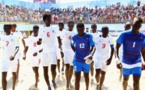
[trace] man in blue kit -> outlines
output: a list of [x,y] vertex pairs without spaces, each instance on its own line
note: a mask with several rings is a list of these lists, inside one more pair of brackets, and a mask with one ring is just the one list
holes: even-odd
[[79,23],[78,25],[77,23],[77,30],[78,34],[72,37],[71,44],[72,48],[75,53],[75,54],[74,58],[73,63],[75,74],[75,90],[79,90],[80,86],[81,72],[82,70],[84,73],[85,80],[86,86],[86,90],[89,90],[89,72],[91,67],[90,63],[91,65],[92,57],[93,53],[92,52],[94,49],[94,45],[96,44],[94,44],[92,35],[88,34],[87,34],[84,32],[85,28],[84,24],[83,23]]
[[[116,48],[117,52],[117,56],[119,60],[119,49],[122,43],[123,47],[122,62],[122,64],[120,63],[117,64],[117,68],[121,69],[122,67],[123,77],[124,75],[123,82],[123,90],[127,90],[128,80],[130,75],[132,74],[133,76],[133,85],[134,89],[132,90],[140,90],[140,86],[139,84],[141,75],[142,67],[141,53],[143,57],[143,60],[145,60],[145,35],[140,32],[139,29],[141,28],[143,20],[141,19],[143,18],[138,17],[137,16],[134,20],[132,28],[132,30],[129,30],[122,33],[119,37],[116,42],[117,42]],[[145,65],[143,63],[143,70]]]

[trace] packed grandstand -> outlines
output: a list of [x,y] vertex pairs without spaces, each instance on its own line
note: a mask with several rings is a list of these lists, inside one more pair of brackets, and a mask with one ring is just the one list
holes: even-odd
[[105,7],[101,7],[89,8],[85,6],[83,6],[79,8],[58,8],[52,7],[49,9],[45,9],[39,8],[39,10],[35,10],[31,8],[27,8],[22,6],[14,5],[5,5],[1,4],[0,7],[0,21],[3,22],[7,21],[10,22],[28,22],[32,24],[39,24],[43,23],[42,18],[42,17],[44,13],[51,13],[53,18],[52,19],[53,23],[63,22],[66,23],[71,20],[72,20],[77,23],[78,22],[82,22],[86,24],[97,23],[101,24],[108,23],[124,23],[128,21],[132,21],[136,16],[141,16],[145,23],[145,6],[144,4],[140,5],[123,5],[120,3],[116,3],[118,4],[113,4]]

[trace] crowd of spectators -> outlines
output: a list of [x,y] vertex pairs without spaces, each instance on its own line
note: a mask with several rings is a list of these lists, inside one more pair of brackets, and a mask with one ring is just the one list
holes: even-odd
[[96,23],[101,23],[99,24],[108,23],[123,23],[129,21],[131,21],[135,18],[133,17],[139,16],[143,18],[144,21],[145,19],[145,5],[139,5],[133,6],[135,5],[129,5],[125,6],[120,4],[121,3],[117,3],[117,4],[112,5],[100,8],[101,7],[88,8],[84,6],[85,7],[75,8],[76,9],[70,8],[62,9],[56,8],[52,8],[48,10],[44,9],[35,10],[28,8],[27,8],[20,6],[16,6],[0,5],[0,22],[6,22],[4,21],[13,22],[28,22],[32,24],[38,24],[43,23],[42,19],[42,15],[45,13],[51,13],[52,15],[52,22],[55,23],[62,22],[66,23],[71,20],[76,22],[82,22],[87,24]]

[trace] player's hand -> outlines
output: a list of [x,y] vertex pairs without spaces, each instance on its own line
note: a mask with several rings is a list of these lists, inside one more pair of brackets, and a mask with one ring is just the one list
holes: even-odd
[[23,60],[26,60],[26,56],[25,57],[24,55]]
[[123,64],[119,63],[116,65],[118,69],[122,69],[122,65]]
[[41,45],[41,41],[37,41],[37,45]]
[[92,62],[92,55],[89,55],[84,58],[84,59],[86,63],[87,64],[91,64]]
[[14,57],[12,56],[10,56],[10,61],[13,61],[14,59]]
[[61,52],[60,52],[63,59],[64,55],[64,54],[61,50]]
[[43,49],[38,52],[40,53],[44,50]]
[[111,63],[112,58],[110,58],[106,61],[106,65],[110,65]]
[[143,61],[142,64],[142,70],[145,70],[145,63]]
[[37,52],[36,51],[33,55],[33,56],[37,56]]

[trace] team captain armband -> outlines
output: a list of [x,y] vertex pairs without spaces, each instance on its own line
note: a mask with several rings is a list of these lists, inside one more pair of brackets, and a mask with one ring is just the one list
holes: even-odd
[[114,48],[114,45],[110,45],[111,48]]

